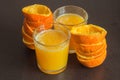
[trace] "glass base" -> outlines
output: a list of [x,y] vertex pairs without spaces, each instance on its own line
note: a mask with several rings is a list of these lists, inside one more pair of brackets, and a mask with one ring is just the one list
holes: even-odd
[[75,50],[69,50],[69,54],[72,54],[76,52]]
[[39,63],[38,65],[38,68],[43,72],[47,74],[57,74],[63,72],[66,68],[66,66],[58,70],[46,70],[40,67]]

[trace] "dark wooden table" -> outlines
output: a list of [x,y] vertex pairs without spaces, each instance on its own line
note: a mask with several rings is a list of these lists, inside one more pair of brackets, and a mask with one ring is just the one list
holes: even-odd
[[[120,0],[1,0],[0,3],[0,80],[120,80],[120,30]],[[53,12],[56,8],[57,8],[61,6],[68,5],[74,5],[82,7],[88,12],[89,16],[88,24],[89,23],[96,24],[101,26],[105,28],[108,32],[107,37],[107,42],[108,46],[107,51],[107,58],[104,63],[100,66],[92,69],[88,69],[88,68],[82,66],[78,61],[75,54],[70,54],[69,57],[67,69],[62,73],[55,75],[47,75],[41,72],[37,67],[36,63],[35,52],[27,48],[23,45],[22,40],[21,29],[23,21],[23,16],[21,10],[24,6],[28,5],[38,3],[44,4],[51,8]]]

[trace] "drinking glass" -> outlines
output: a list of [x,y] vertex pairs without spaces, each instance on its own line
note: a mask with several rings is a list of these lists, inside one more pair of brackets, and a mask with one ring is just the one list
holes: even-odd
[[[54,22],[56,23],[55,26],[61,26],[66,27],[70,30],[73,28],[71,27],[83,26],[81,25],[87,24],[88,16],[87,12],[82,8],[77,6],[71,5],[66,5],[68,6],[63,6],[59,8],[56,9],[53,14],[54,18]],[[74,43],[72,37],[73,39],[72,35],[70,41],[70,46],[69,53],[75,53],[74,47]]]
[[41,25],[41,26],[35,29],[33,36],[35,47],[36,56],[38,68],[43,72],[49,74],[57,74],[65,70],[65,69],[67,65],[68,56],[69,46],[69,42],[71,34],[70,33],[68,29],[62,26],[54,26],[50,29],[45,30],[44,27],[44,25]]

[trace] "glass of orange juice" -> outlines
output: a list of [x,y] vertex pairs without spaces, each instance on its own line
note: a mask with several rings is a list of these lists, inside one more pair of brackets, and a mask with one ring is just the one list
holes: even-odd
[[[53,14],[54,18],[54,22],[56,23],[55,26],[62,26],[67,27],[70,31],[72,27],[80,26],[86,24],[87,24],[88,16],[87,12],[82,8],[77,6],[71,5],[66,5],[68,6],[63,6],[55,10]],[[69,53],[75,53],[74,47],[74,43],[72,37],[73,39],[72,35],[70,41],[70,46]]]
[[49,74],[57,74],[65,70],[65,69],[67,65],[68,56],[69,46],[70,36],[71,36],[70,32],[67,28],[60,26],[56,26],[54,27],[53,25],[52,29],[45,30],[44,27],[44,25],[41,25],[41,26],[35,29],[33,36],[35,47],[36,56],[38,68],[43,72]]

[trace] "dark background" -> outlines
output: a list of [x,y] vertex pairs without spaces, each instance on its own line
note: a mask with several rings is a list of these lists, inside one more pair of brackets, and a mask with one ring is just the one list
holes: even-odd
[[[120,0],[1,0],[0,3],[0,80],[119,80],[120,78],[120,35],[119,37],[120,31]],[[62,73],[55,75],[47,75],[43,73],[37,68],[35,56],[35,52],[25,47],[22,41],[21,29],[23,21],[23,16],[21,10],[24,6],[28,5],[38,3],[44,4],[51,8],[52,12],[53,11],[57,8],[66,5],[74,5],[79,6],[83,8],[88,12],[89,16],[88,24],[89,23],[90,23],[102,26],[104,28],[108,31],[107,38],[107,42],[108,46],[107,51],[107,57],[105,61],[101,66],[91,69],[84,67],[77,61],[75,54],[70,54],[69,57],[67,69]]]

